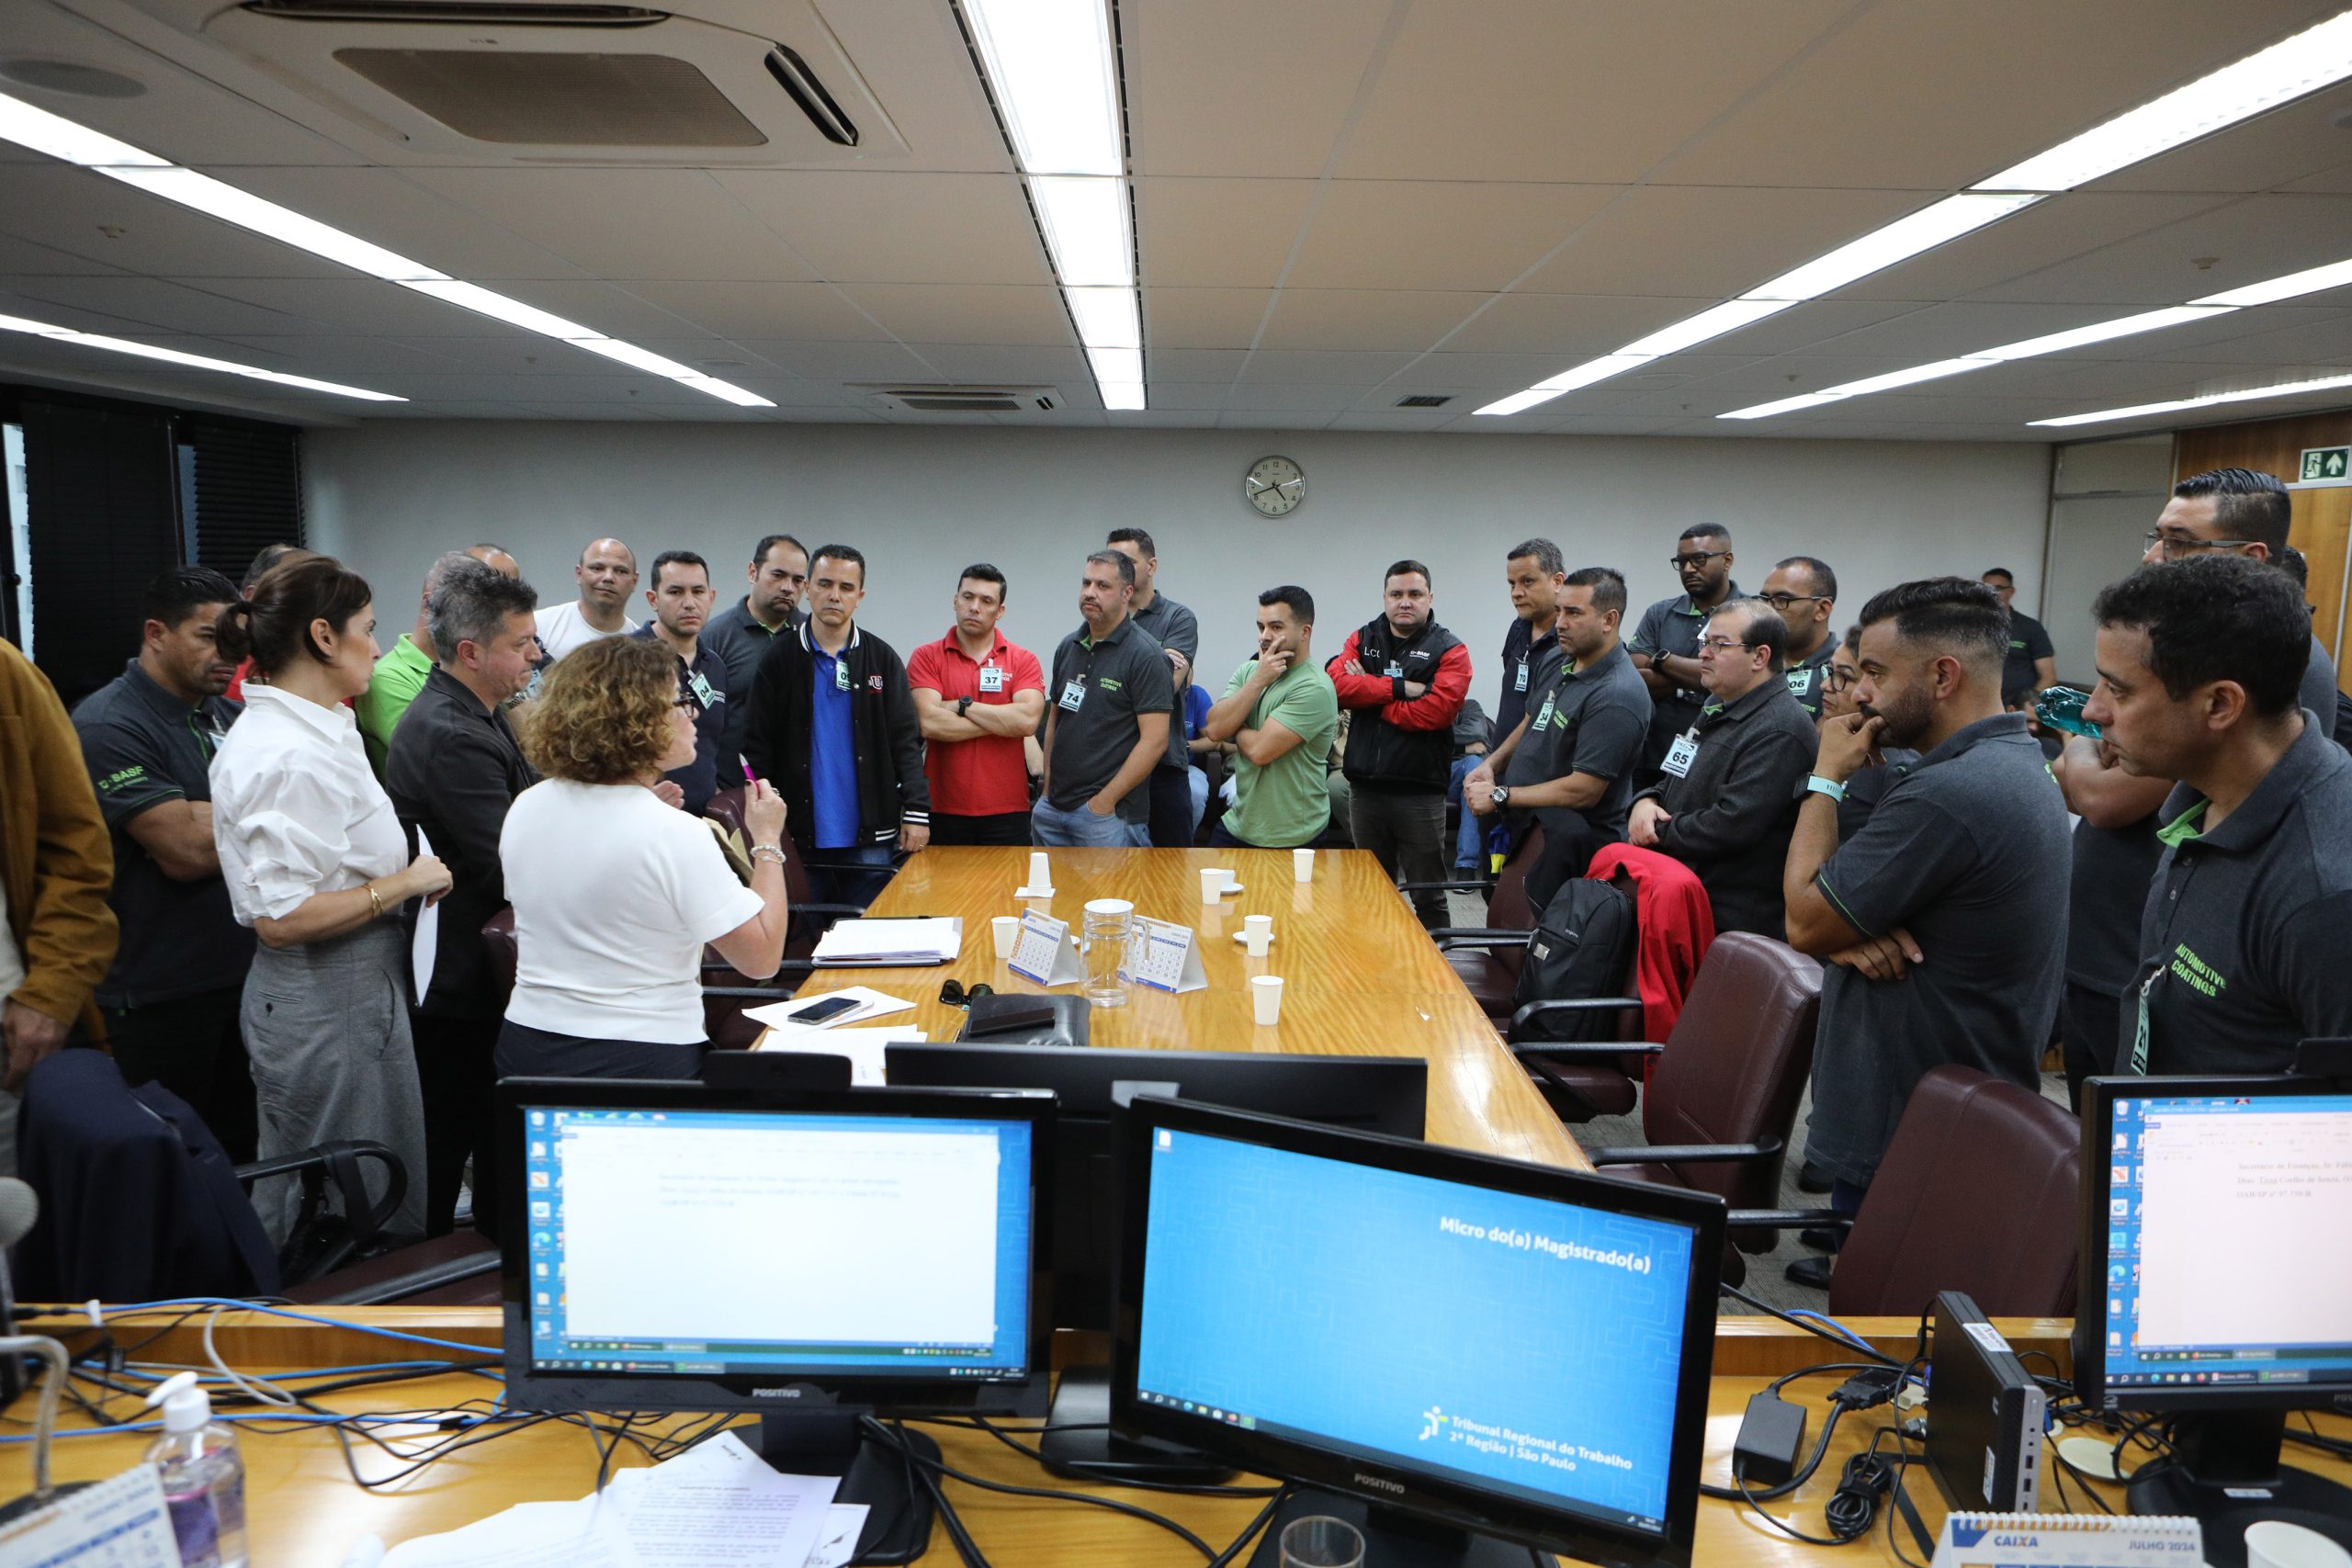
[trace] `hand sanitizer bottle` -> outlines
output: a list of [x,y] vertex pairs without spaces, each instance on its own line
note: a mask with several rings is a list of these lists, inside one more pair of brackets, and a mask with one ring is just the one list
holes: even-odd
[[243,1470],[234,1430],[211,1420],[210,1401],[193,1372],[182,1371],[165,1381],[147,1397],[146,1405],[162,1409],[164,1432],[150,1445],[145,1458],[158,1469],[184,1568],[247,1568]]

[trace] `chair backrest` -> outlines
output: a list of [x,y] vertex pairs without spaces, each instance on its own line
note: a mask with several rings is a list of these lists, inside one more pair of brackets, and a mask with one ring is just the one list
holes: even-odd
[[[1527,895],[1527,876],[1542,857],[1544,835],[1540,826],[1531,826],[1526,838],[1502,865],[1488,898],[1487,925],[1497,930],[1532,930],[1537,914]],[[1496,950],[1498,959],[1508,954],[1510,964],[1515,969],[1521,955],[1516,950]]]
[[511,994],[516,979],[519,954],[512,906],[503,907],[487,920],[481,929],[481,935],[493,973],[499,979],[504,992]]
[[[1642,1107],[1645,1139],[1653,1145],[1748,1144],[1788,1139],[1810,1066],[1823,974],[1818,963],[1768,937],[1735,931],[1717,937],[1707,952],[1645,1090]],[[1741,1163],[1695,1162],[1672,1168],[1685,1186],[1719,1194],[1734,1208],[1777,1207],[1782,1159],[1777,1156]],[[1756,1236],[1769,1247],[1771,1235],[1760,1232]]]
[[1831,1314],[1917,1316],[1940,1290],[1964,1291],[1990,1315],[2068,1316],[2075,1311],[2079,1244],[2080,1130],[2073,1114],[2040,1094],[1971,1068],[1945,1066],[1928,1072],[1914,1090],[1833,1272],[1828,1302]]
[[740,838],[744,837],[744,786],[738,785],[716,791],[704,807],[703,815],[718,821]]

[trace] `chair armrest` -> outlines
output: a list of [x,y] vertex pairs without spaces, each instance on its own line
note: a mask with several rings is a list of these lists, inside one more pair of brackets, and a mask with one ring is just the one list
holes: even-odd
[[1579,1060],[1614,1066],[1614,1059],[1625,1055],[1657,1055],[1662,1054],[1663,1046],[1655,1043],[1570,1042],[1510,1042],[1508,1047],[1518,1058],[1543,1057],[1571,1061]]
[[1731,1210],[1726,1216],[1726,1227],[1736,1229],[1791,1229],[1813,1227],[1847,1227],[1853,1224],[1855,1216],[1826,1209],[1812,1210]]
[[790,904],[787,911],[792,917],[809,916],[832,916],[842,918],[863,918],[867,914],[866,907],[843,903],[804,902]]
[[1750,1161],[1781,1155],[1785,1145],[1776,1137],[1758,1144],[1639,1145],[1586,1150],[1586,1156],[1593,1166],[1644,1163],[1668,1164]]
[[1494,886],[1493,880],[1445,880],[1442,881],[1407,881],[1396,885],[1400,892],[1431,891],[1488,892]]
[[[411,1179],[403,1161],[396,1152],[381,1143],[361,1140],[334,1140],[302,1152],[235,1167],[232,1173],[249,1193],[256,1181],[278,1176],[300,1175],[304,1188],[301,1209],[288,1243],[300,1239],[320,1213],[324,1187],[331,1181],[338,1195],[345,1233],[302,1271],[307,1279],[329,1272],[379,1242],[383,1227],[400,1209]],[[371,1205],[360,1165],[370,1158],[385,1167],[385,1193]]]
[[1428,933],[1442,952],[1457,948],[1525,948],[1534,933],[1526,929],[1484,928],[1432,928]]
[[503,1263],[500,1250],[492,1250],[426,1265],[393,1278],[379,1280],[332,1294],[307,1299],[305,1305],[374,1305],[398,1302],[406,1297],[440,1288],[497,1270]]
[[[1644,1005],[1639,998],[1566,998],[1532,1002],[1517,1009],[1509,1022],[1507,1033],[1514,1033],[1531,1019],[1549,1013],[1639,1009]],[[1663,1046],[1651,1046],[1651,1050],[1661,1050]]]

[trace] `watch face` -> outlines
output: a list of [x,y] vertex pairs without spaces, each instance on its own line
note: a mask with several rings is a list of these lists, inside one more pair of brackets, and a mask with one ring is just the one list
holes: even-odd
[[1244,496],[1256,510],[1267,517],[1283,517],[1303,503],[1306,491],[1305,475],[1296,463],[1285,457],[1274,456],[1260,459],[1245,475]]

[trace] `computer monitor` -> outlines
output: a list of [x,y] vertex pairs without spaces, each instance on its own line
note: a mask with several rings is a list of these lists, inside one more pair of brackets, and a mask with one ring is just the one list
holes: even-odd
[[2093,1078],[2085,1088],[2084,1230],[2074,1379],[2079,1396],[2095,1410],[2162,1413],[2171,1418],[2172,1458],[2143,1464],[2128,1490],[2132,1513],[2194,1516],[2204,1521],[2208,1558],[2217,1568],[2244,1560],[2244,1529],[2263,1518],[2288,1518],[2352,1546],[2352,1490],[2279,1462],[2288,1411],[2352,1399],[2352,1084],[2323,1077]]
[[1050,1223],[1051,1098],[1041,1094],[863,1089],[809,1092],[674,1082],[507,1078],[496,1091],[507,1183],[503,1235],[503,1352],[508,1399],[528,1410],[758,1412],[761,1451],[782,1470],[843,1476],[839,1500],[870,1505],[862,1558],[901,1562],[919,1553],[930,1534],[923,1491],[895,1450],[863,1441],[865,1416],[1042,1415],[1049,1364],[1039,1240]]
[[[1120,1125],[1125,1213],[1114,1331],[1113,1418],[1122,1431],[1170,1438],[1320,1490],[1293,1505],[1294,1513],[1339,1513],[1368,1527],[1367,1562],[1524,1565],[1530,1546],[1607,1564],[1688,1564],[1694,1533],[1724,1211],[1717,1197],[1177,1101],[1137,1098]],[[1255,1561],[1272,1562],[1279,1516]]]
[[[893,1086],[950,1086],[1049,1089],[1057,1096],[1055,1216],[1050,1255],[1053,1322],[1057,1327],[1108,1333],[1112,1323],[1114,1255],[1122,1214],[1111,1149],[1114,1110],[1139,1092],[1175,1097],[1419,1139],[1424,1132],[1428,1068],[1423,1057],[1266,1055],[1235,1053],[949,1043],[887,1046],[885,1074]],[[1118,1477],[1175,1483],[1216,1481],[1229,1469],[1162,1443],[1134,1443],[1109,1431],[1109,1368],[1098,1363],[1065,1367],[1039,1447],[1049,1470],[1079,1479]]]

